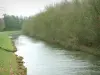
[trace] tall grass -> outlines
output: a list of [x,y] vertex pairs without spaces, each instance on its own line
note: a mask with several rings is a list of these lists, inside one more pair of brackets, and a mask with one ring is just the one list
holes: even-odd
[[59,43],[61,45],[65,46],[66,48],[70,48],[74,49],[80,47],[82,45],[89,47],[98,47],[100,43],[100,0],[74,0],[71,2],[62,2],[59,4],[57,4],[46,7],[46,11],[38,13],[38,14],[32,17],[23,24],[23,31],[24,33],[29,35],[30,36],[36,36],[47,41],[54,43]]

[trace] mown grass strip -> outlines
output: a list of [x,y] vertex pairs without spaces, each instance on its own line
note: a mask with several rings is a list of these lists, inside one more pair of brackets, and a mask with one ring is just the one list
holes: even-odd
[[4,33],[0,33],[0,47],[4,48],[5,49],[13,51],[14,49],[13,45],[12,47],[12,43],[11,38],[10,40],[8,35]]
[[10,40],[10,35],[15,33],[19,33],[19,31],[8,31],[4,32],[0,32],[0,48],[2,48],[4,50],[14,51],[15,49],[13,45],[11,38]]
[[12,67],[15,74],[17,73],[17,68],[16,55],[13,53],[11,52],[14,51],[14,47],[12,41],[9,37],[9,35],[12,33],[16,33],[14,32],[0,32],[0,48],[1,46],[0,51],[0,75],[10,75],[10,61],[12,66]]

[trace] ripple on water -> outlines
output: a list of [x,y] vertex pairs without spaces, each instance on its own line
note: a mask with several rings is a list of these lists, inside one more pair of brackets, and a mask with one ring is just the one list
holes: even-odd
[[17,54],[24,57],[24,61],[26,62],[25,65],[27,67],[28,71],[28,75],[100,75],[100,59],[95,56],[88,54],[87,54],[83,52],[77,51],[61,50],[57,48],[53,48],[53,47],[47,45],[47,44],[40,41],[33,40],[30,38],[25,36],[21,36],[14,42],[16,42],[16,46],[18,50],[16,53]]

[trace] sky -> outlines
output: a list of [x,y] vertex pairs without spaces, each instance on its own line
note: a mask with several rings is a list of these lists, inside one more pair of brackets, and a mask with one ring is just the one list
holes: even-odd
[[51,4],[56,3],[58,3],[64,0],[0,0],[0,16],[1,18],[4,13],[11,15],[20,16],[28,16],[35,15],[36,13],[40,13],[39,12],[44,10],[45,6]]

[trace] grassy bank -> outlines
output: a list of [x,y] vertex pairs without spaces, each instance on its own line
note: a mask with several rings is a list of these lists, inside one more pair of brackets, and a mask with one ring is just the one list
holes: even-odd
[[6,52],[2,50],[0,50],[0,75],[10,75],[10,63],[11,63],[13,70],[14,73],[17,73],[17,66],[16,59],[14,58],[16,58],[15,54]]
[[[16,74],[17,71],[16,70],[17,68],[16,57],[14,53],[8,52],[5,51],[0,48],[0,75],[9,75],[10,73],[10,63],[12,65],[14,73],[15,72]],[[15,50],[12,43],[11,38],[10,40],[8,35],[11,33],[14,33],[12,32],[0,32],[0,47],[1,47],[8,50],[14,51]]]
[[[74,49],[72,50],[78,49],[82,49],[83,46],[87,48],[86,51],[92,53],[98,52],[97,49],[99,50],[100,44],[100,0],[74,0],[71,2],[62,2],[58,4],[56,4],[46,7],[46,11],[38,13],[38,14],[30,18],[25,23],[24,21],[23,28],[23,33],[30,36],[35,37],[35,36],[48,42],[50,42],[62,45],[63,46],[68,49]],[[89,50],[89,48],[93,48],[93,50]]]
[[[17,62],[18,58],[19,59],[21,58],[19,58],[15,55],[13,51],[15,51],[15,47],[13,43],[12,42],[12,41],[9,37],[9,35],[13,34],[20,33],[20,31],[7,31],[5,32],[0,32],[0,75],[11,75],[11,67],[12,69],[12,73],[13,71],[14,75],[21,75],[22,72],[24,74],[22,75],[26,75],[26,69],[23,65],[23,61],[21,60],[20,60],[21,64],[20,67],[23,67],[23,69],[20,68],[19,70],[19,67],[18,67],[20,63]],[[5,50],[6,48],[7,50],[8,51]]]
[[13,52],[14,48],[14,46],[13,48],[11,39],[9,39],[8,33],[4,32],[0,32],[0,47],[10,50],[12,50]]

